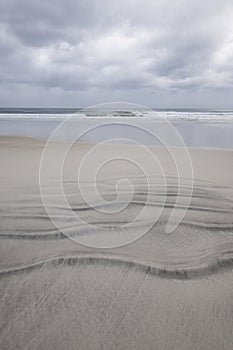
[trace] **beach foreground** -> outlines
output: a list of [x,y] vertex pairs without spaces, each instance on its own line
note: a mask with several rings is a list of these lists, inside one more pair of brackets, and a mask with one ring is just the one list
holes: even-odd
[[[188,177],[182,191],[182,196],[179,206],[175,206],[178,188],[177,170],[165,151],[155,146],[150,148],[162,165],[166,181],[166,188],[158,170],[146,163],[147,173],[153,181],[153,192],[150,196],[150,216],[139,222],[136,215],[144,208],[148,196],[147,180],[141,169],[137,169],[129,162],[119,160],[98,173],[97,183],[99,191],[114,211],[117,205],[109,203],[120,193],[123,202],[127,200],[128,183],[122,183],[116,192],[117,180],[128,178],[134,186],[134,196],[125,208],[112,214],[96,213],[97,203],[91,207],[86,205],[77,186],[77,171],[83,158],[94,145],[78,144],[71,149],[64,162],[63,184],[68,203],[75,213],[86,223],[75,227],[67,209],[60,206],[53,207],[53,214],[62,229],[54,226],[43,205],[39,183],[40,162],[45,143],[36,139],[0,137],[1,178],[0,187],[0,220],[0,266],[1,302],[0,307],[1,349],[132,349],[221,349],[232,350],[233,338],[232,332],[233,320],[233,179],[233,151],[214,149],[190,149],[194,177],[192,199],[182,223],[171,233],[166,233],[166,225],[173,209],[179,214],[190,192]],[[77,243],[84,237],[94,237],[96,241],[105,240],[106,228],[111,235],[111,229],[122,225],[135,219],[131,244],[109,249],[93,249]],[[141,150],[129,145],[103,145],[100,152],[110,157],[121,148],[128,156],[137,154],[139,164],[144,161]],[[161,215],[145,235],[136,240],[134,234],[140,226],[148,224],[162,206]],[[54,179],[48,175],[46,184],[50,198],[57,197],[53,189]],[[61,148],[61,144],[53,144],[54,159]],[[178,160],[181,154],[178,149],[174,152]],[[88,174],[86,174],[86,190],[88,194]],[[90,229],[90,225],[94,225],[96,229]]]

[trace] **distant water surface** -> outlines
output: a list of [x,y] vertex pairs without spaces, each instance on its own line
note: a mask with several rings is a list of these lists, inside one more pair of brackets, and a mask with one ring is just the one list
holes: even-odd
[[[76,122],[75,126],[82,129],[91,128],[97,124],[116,123],[119,125],[113,125],[107,129],[105,127],[97,133],[93,132],[79,141],[93,143],[101,141],[109,137],[122,134],[124,138],[133,136],[139,142],[146,144],[155,144],[158,142],[153,138],[126,128],[119,124],[135,121],[141,126],[145,125],[152,130],[156,130],[156,121],[165,119],[169,120],[176,128],[183,138],[187,146],[194,147],[224,148],[229,149],[233,149],[233,111],[229,110],[170,109],[154,109],[146,111],[134,110],[130,112],[127,110],[112,110],[101,108],[100,110],[96,109],[66,108],[0,108],[0,136],[16,136],[29,137],[43,139],[48,139],[51,134],[59,124],[68,118],[73,116]],[[69,133],[64,136],[65,141],[69,139]]]

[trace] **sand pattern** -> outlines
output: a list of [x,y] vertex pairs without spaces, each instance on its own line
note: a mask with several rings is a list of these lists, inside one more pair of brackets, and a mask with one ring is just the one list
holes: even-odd
[[[73,211],[83,219],[79,226],[74,221],[67,207],[56,205],[52,207],[53,214],[61,225],[63,232],[53,225],[44,208],[39,191],[38,170],[43,143],[35,140],[2,138],[0,151],[3,167],[1,187],[0,214],[0,268],[1,302],[0,313],[1,349],[75,349],[221,349],[232,350],[233,301],[233,281],[232,277],[233,259],[233,184],[232,180],[233,152],[221,150],[190,150],[194,166],[194,185],[191,203],[181,224],[172,233],[166,233],[166,225],[177,198],[177,179],[170,168],[166,175],[167,188],[156,174],[150,173],[153,185],[148,204],[148,190],[143,175],[128,171],[128,177],[134,185],[134,195],[128,204],[127,186],[121,186],[121,202],[111,203],[116,196],[115,185],[121,174],[111,172],[98,180],[98,189],[108,202],[103,206],[93,199],[92,205],[86,204],[79,192],[74,174],[66,173],[63,182],[65,194]],[[136,218],[129,230],[128,235],[153,222],[153,213],[163,206],[162,214],[145,235],[131,244],[114,249],[93,249],[78,244],[66,237],[74,239],[84,236],[101,237],[107,229],[109,234],[122,234],[122,225]],[[56,202],[56,192],[53,188],[53,179],[48,179],[48,194],[51,198],[51,206]],[[182,197],[176,211],[182,210],[182,198],[184,202],[190,191],[188,180],[182,191]],[[149,208],[148,215],[142,220],[137,220],[138,213],[144,208],[146,202]],[[110,215],[97,211],[105,207],[116,212]],[[81,155],[88,145],[77,149]],[[118,211],[122,204],[126,204],[126,209]],[[88,192],[88,180],[85,185]]]

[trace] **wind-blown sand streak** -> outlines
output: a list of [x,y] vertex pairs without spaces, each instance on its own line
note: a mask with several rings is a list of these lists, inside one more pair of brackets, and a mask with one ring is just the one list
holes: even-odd
[[30,272],[36,269],[45,268],[58,268],[61,266],[76,266],[94,264],[109,266],[125,267],[127,268],[136,270],[153,276],[157,276],[163,278],[180,279],[184,280],[194,278],[199,278],[220,272],[226,269],[232,269],[233,265],[233,245],[232,249],[221,253],[221,257],[215,256],[216,257],[206,256],[203,260],[203,257],[199,257],[200,265],[191,267],[173,267],[155,266],[145,262],[136,261],[125,256],[103,255],[94,253],[84,254],[79,254],[79,256],[60,256],[48,258],[34,263],[33,264],[17,267],[13,269],[0,270],[0,277],[9,276],[15,274]]

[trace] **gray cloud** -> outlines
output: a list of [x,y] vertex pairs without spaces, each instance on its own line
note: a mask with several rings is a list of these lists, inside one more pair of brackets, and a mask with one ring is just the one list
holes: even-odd
[[217,96],[219,104],[227,103],[233,107],[231,99],[226,99],[233,91],[233,26],[232,21],[233,9],[232,0],[208,0],[204,1],[184,0],[147,0],[116,1],[100,0],[49,0],[45,1],[25,0],[10,0],[0,3],[0,62],[1,66],[0,77],[1,104],[7,104],[6,91],[11,91],[13,104],[26,104],[28,95],[29,104],[45,105],[62,103],[66,105],[81,105],[122,98],[156,106],[155,96],[166,105],[182,105],[182,98],[186,97],[184,107],[187,102],[191,105],[211,105],[210,96]]

